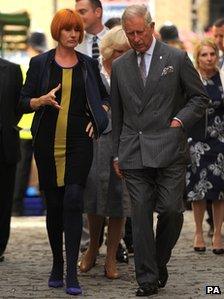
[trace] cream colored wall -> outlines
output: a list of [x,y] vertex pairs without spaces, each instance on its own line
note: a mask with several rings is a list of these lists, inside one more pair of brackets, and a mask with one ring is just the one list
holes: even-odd
[[156,28],[159,29],[166,21],[170,21],[174,24],[180,29],[189,30],[191,29],[191,0],[156,0],[155,3],[155,14]]
[[202,0],[200,1],[199,2],[198,12],[199,26],[199,31],[203,31],[204,28],[207,24],[208,26],[209,18],[209,0]]
[[[31,26],[30,30],[33,31],[39,30],[44,32],[47,36],[48,42],[48,46],[51,47],[53,46],[53,42],[50,35],[50,24],[54,13],[54,9],[53,0],[0,0],[0,12],[5,13],[12,13],[26,10],[30,14],[31,20]],[[63,8],[73,8],[75,1],[73,0],[58,0],[58,9]]]

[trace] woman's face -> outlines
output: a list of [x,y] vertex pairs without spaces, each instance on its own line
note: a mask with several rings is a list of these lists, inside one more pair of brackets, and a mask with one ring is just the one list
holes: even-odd
[[73,48],[73,49],[78,45],[80,36],[80,31],[75,27],[68,29],[62,29],[60,35],[59,44],[64,47],[67,48]]
[[217,65],[218,58],[214,49],[210,46],[203,46],[200,51],[199,53],[198,60],[198,64],[199,70],[201,70],[205,72],[205,73],[208,72],[208,73],[216,68],[216,63]]

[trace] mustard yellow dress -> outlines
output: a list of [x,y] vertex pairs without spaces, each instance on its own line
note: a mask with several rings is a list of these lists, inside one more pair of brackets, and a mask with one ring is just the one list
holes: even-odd
[[35,157],[39,174],[40,188],[44,190],[56,187],[61,187],[70,184],[79,184],[84,186],[92,163],[93,149],[92,140],[85,131],[86,127],[90,120],[85,90],[84,80],[80,64],[79,63],[71,68],[62,68],[53,60],[51,67],[49,85],[49,91],[61,83],[61,88],[56,94],[56,98],[62,109],[58,110],[51,106],[46,106],[42,117],[40,123],[38,134],[35,143]]

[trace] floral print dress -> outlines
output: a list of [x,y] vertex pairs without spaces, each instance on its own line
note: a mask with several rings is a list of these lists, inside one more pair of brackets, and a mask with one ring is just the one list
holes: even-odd
[[224,93],[219,73],[218,71],[213,77],[203,82],[206,89],[211,100],[211,104],[207,112],[208,119],[207,120],[207,132],[205,140],[191,140],[189,144],[192,163],[189,167],[186,175],[187,195],[189,201],[206,200],[210,201],[215,200],[224,200]]

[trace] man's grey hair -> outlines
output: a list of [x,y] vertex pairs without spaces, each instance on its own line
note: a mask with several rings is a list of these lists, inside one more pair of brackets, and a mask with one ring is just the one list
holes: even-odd
[[127,7],[124,12],[122,16],[122,26],[124,29],[124,24],[126,20],[136,16],[143,17],[145,19],[146,25],[148,25],[152,22],[152,18],[150,13],[146,5],[142,4],[144,5],[132,5]]

